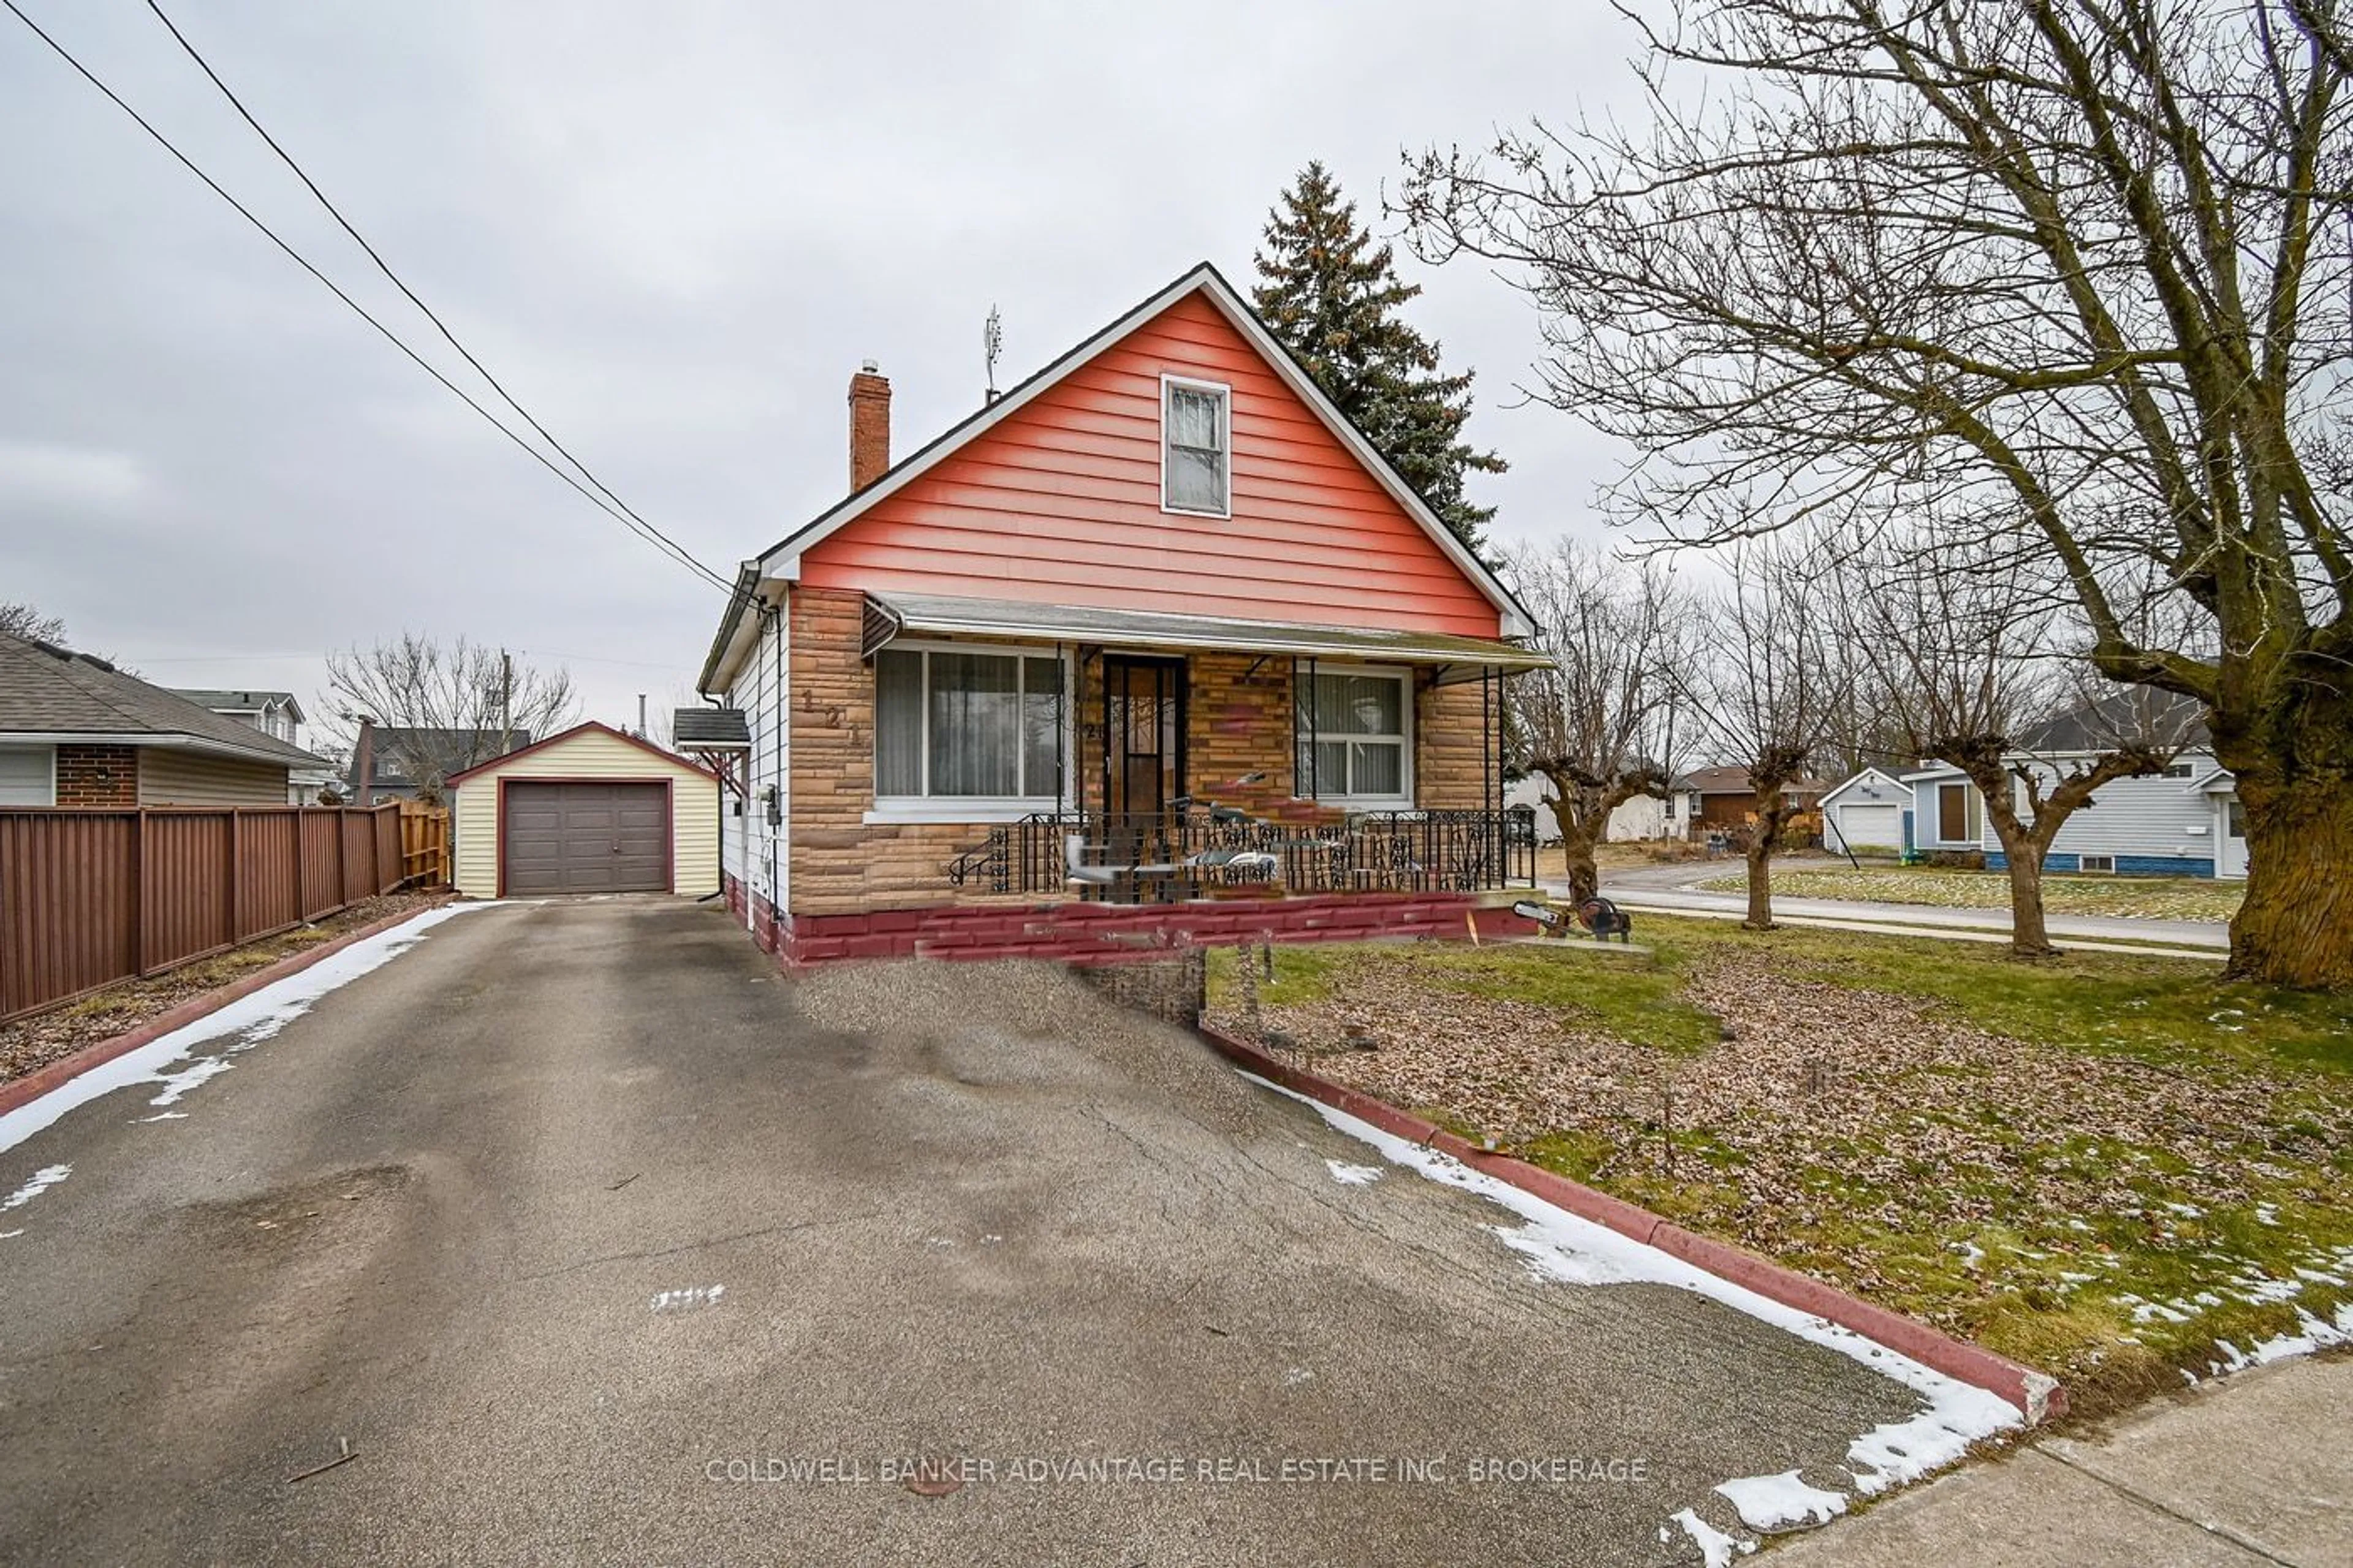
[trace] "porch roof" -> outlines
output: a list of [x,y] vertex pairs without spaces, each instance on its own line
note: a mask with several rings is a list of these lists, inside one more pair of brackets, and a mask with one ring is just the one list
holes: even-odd
[[903,633],[959,634],[1082,643],[1113,647],[1202,649],[1305,657],[1378,659],[1436,666],[1440,683],[1475,679],[1483,669],[1524,670],[1549,666],[1546,656],[1504,641],[1443,634],[1229,619],[1177,614],[896,593],[868,595],[863,654],[869,657]]

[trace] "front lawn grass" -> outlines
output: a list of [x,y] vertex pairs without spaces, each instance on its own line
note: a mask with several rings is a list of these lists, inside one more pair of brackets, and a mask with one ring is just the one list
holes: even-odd
[[[2010,883],[2005,873],[1914,867],[1840,865],[1775,872],[1774,892],[1790,897],[1873,901],[1962,909],[2008,909]],[[2235,914],[2243,890],[2239,883],[2211,879],[2085,876],[2046,873],[2042,883],[2046,911],[2050,914],[2227,922]],[[1745,874],[1730,873],[1696,884],[1709,891],[1745,891]]]
[[[2353,999],[2221,984],[2209,963],[2100,954],[2027,963],[1983,945],[1801,928],[1752,934],[1719,922],[1637,917],[1649,957],[1520,945],[1376,944],[1275,949],[1273,981],[1245,984],[1233,952],[1212,953],[1211,1012],[1225,1026],[1273,1032],[1317,1071],[1440,1119],[1452,1127],[2063,1376],[2084,1412],[2125,1405],[2353,1301],[2353,1212],[2340,1198],[2353,1176]],[[1350,1031],[1370,1033],[1377,1050],[1345,1049]]]

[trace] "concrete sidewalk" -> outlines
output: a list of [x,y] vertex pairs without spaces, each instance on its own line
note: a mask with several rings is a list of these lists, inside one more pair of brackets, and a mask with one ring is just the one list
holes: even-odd
[[1963,1470],[1774,1551],[1776,1568],[1847,1568],[1861,1564],[1935,1563],[1948,1568],[2254,1568],[2263,1564],[2333,1568],[2353,1563],[2353,1358],[2293,1361],[2244,1373],[2151,1405],[2097,1435],[2047,1439],[2002,1461]]

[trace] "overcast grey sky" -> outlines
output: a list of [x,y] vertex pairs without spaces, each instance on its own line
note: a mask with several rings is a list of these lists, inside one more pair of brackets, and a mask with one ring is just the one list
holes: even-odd
[[[1263,213],[1302,163],[1321,156],[1373,220],[1404,146],[1482,142],[1493,126],[1623,99],[1629,41],[1598,0],[1463,5],[924,5],[719,3],[164,0],[181,27],[377,247],[541,418],[631,504],[723,574],[836,499],[846,486],[846,380],[870,356],[894,381],[894,448],[903,454],[973,407],[982,392],[981,322],[993,301],[1005,319],[1001,385],[1019,378],[1202,258],[1246,286]],[[1,12],[0,595],[65,616],[77,645],[117,655],[164,684],[320,688],[322,650],[407,630],[471,637],[570,666],[593,717],[633,720],[636,692],[683,701],[715,624],[720,596],[557,483],[350,314]],[[90,67],[422,352],[437,340],[242,124],[138,0],[18,0]],[[1538,345],[1526,301],[1471,266],[1430,272],[1400,259],[1427,289],[1412,318],[1482,378],[1472,435],[1514,465],[1478,486],[1507,539],[1592,530],[1591,492],[1614,468],[1611,448],[1558,412],[1505,406]]]

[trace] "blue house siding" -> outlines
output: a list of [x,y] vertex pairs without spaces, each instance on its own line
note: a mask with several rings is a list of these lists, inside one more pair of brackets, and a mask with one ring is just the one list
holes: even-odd
[[[2115,857],[2116,876],[2213,878],[2216,874],[2214,859],[2169,856],[2135,856],[2119,854]],[[2044,870],[2054,873],[2076,873],[2081,871],[2080,855],[2052,853],[2045,858]],[[1988,870],[2007,869],[2007,855],[2000,851],[1989,851],[1985,857]]]

